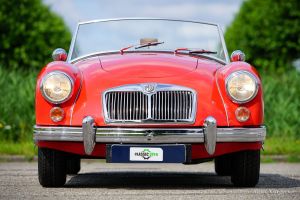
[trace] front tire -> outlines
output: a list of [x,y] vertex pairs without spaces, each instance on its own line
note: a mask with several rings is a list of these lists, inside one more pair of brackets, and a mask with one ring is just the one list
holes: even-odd
[[44,187],[59,187],[64,185],[66,181],[66,157],[63,152],[58,151],[44,148],[38,148],[38,172],[39,180],[40,184]]
[[81,166],[81,161],[79,157],[74,156],[70,156],[67,161],[67,174],[75,175],[78,174],[79,170],[80,172]]
[[226,155],[223,155],[215,158],[214,162],[215,166],[215,172],[220,176],[230,176],[232,173],[232,163],[231,165],[232,159],[232,155],[230,154]]
[[232,161],[232,171],[231,180],[234,185],[238,187],[253,187],[257,184],[259,180],[260,168],[260,150],[254,150],[252,151],[244,151],[233,154]]

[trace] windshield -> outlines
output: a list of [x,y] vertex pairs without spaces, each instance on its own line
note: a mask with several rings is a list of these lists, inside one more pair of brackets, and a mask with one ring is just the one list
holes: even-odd
[[[120,20],[100,20],[82,23],[79,23],[71,45],[68,60],[74,60],[88,55],[109,52],[117,52],[125,50],[128,51],[168,51],[173,52],[179,48],[186,48],[190,50],[200,50],[216,52],[215,54],[206,55],[225,62],[228,61],[227,51],[224,43],[223,36],[217,25],[206,23],[184,21],[176,20],[154,19],[122,19]],[[133,46],[145,46],[141,48],[126,48]],[[162,43],[158,45],[146,45],[153,43]]]

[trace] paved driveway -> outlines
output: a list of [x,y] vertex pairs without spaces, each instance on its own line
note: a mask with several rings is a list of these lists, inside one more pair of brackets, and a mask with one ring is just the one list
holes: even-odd
[[82,169],[79,175],[68,177],[68,181],[64,188],[43,188],[38,184],[37,169],[37,163],[33,162],[29,163],[25,162],[18,163],[14,162],[6,163],[0,163],[0,199],[142,199],[198,199],[202,198],[209,199],[249,199],[253,200],[264,199],[300,199],[300,164],[288,164],[284,163],[272,164],[262,164],[260,181],[256,188],[235,188],[231,185],[229,177],[219,177],[214,174],[213,163],[206,163],[198,165],[162,164],[141,164],[137,165],[127,164],[107,164],[99,162],[94,162],[84,161],[82,164]]

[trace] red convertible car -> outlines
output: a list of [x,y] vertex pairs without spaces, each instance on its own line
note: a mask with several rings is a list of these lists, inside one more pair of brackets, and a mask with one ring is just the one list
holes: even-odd
[[65,185],[67,174],[77,174],[80,169],[80,158],[106,159],[107,163],[173,163],[194,164],[214,160],[216,174],[230,177],[233,185],[243,187],[252,187],[258,183],[260,170],[260,153],[266,134],[266,129],[263,124],[264,112],[263,95],[260,77],[255,68],[244,61],[246,56],[239,50],[233,52],[230,61],[221,29],[218,25],[212,23],[163,19],[113,19],[111,20],[97,20],[79,23],[72,40],[68,55],[64,49],[56,49],[52,54],[54,61],[46,65],[39,74],[36,87],[36,124],[34,128],[34,139],[38,149],[38,171],[40,184],[45,187],[57,187]]

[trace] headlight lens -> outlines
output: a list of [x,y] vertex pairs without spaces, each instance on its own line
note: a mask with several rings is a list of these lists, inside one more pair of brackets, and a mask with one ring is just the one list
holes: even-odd
[[62,103],[68,100],[71,94],[73,87],[73,82],[71,78],[66,74],[62,72],[51,72],[44,77],[42,81],[41,88],[42,93],[46,100],[47,100],[52,103],[57,104]]
[[257,80],[255,76],[249,72],[245,71],[237,71],[231,74],[230,74],[226,80],[226,89],[228,94],[234,102],[241,103],[245,103],[250,101],[256,96],[258,89],[258,84]]

